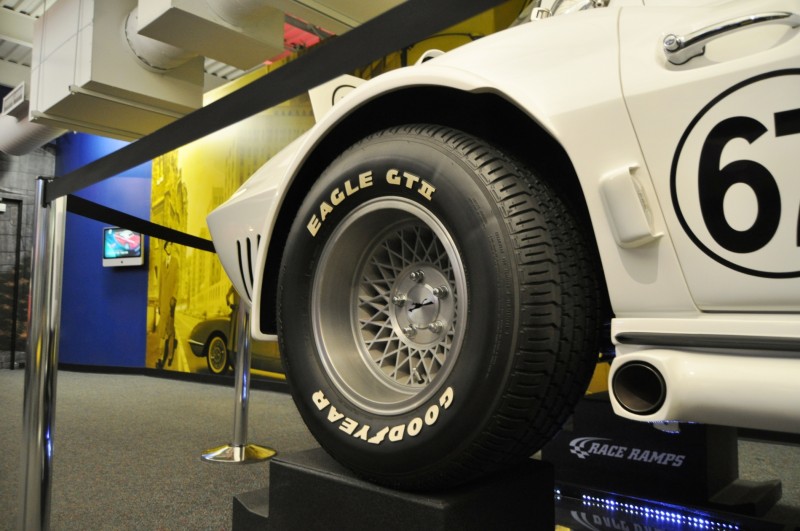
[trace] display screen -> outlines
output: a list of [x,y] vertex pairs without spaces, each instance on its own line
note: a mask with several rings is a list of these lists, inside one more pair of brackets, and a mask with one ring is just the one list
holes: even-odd
[[107,267],[112,266],[127,266],[142,265],[144,262],[144,251],[143,238],[141,233],[122,228],[114,227],[107,227],[103,229],[104,234],[103,239],[103,265]]

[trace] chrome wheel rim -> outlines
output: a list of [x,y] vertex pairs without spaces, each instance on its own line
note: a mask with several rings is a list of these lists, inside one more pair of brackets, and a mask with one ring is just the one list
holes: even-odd
[[464,333],[467,298],[463,266],[453,238],[440,221],[428,210],[415,203],[398,198],[374,200],[358,207],[346,217],[333,233],[324,248],[314,276],[312,296],[312,320],[314,337],[324,370],[340,392],[364,410],[379,414],[398,414],[412,409],[428,401],[441,387],[457,359]]
[[208,354],[209,364],[214,372],[220,373],[225,369],[226,355],[226,347],[224,342],[220,337],[215,337],[210,341]]

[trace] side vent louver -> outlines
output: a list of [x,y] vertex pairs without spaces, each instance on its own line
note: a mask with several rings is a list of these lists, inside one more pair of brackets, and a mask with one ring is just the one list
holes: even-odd
[[260,241],[260,235],[254,242],[250,237],[236,242],[239,269],[240,275],[247,299],[252,302],[252,293],[254,281],[254,264]]

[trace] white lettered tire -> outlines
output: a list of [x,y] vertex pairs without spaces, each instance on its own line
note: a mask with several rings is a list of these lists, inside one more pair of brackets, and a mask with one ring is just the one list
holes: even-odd
[[404,489],[431,489],[460,483],[529,457],[558,430],[585,389],[597,356],[602,302],[596,252],[574,216],[547,183],[480,139],[439,125],[407,125],[374,134],[346,151],[317,179],[300,208],[287,241],[279,279],[278,328],[282,358],[297,407],[313,435],[332,456],[369,480]]

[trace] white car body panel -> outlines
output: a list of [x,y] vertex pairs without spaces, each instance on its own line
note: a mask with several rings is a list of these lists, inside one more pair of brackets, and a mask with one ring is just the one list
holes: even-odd
[[[660,46],[665,34],[671,31],[687,32],[744,13],[797,9],[796,1],[658,2],[612,2],[609,7],[535,22],[513,28],[418,65],[384,74],[350,92],[310,131],[262,167],[229,201],[209,215],[208,223],[222,263],[244,300],[252,301],[252,334],[255,339],[275,339],[259,329],[263,270],[275,267],[262,244],[244,272],[233,243],[257,235],[264,243],[271,237],[286,191],[309,154],[352,111],[385,93],[423,85],[500,94],[525,112],[564,147],[580,180],[601,258],[614,314],[611,333],[618,350],[609,383],[619,368],[630,361],[648,363],[664,373],[668,397],[658,411],[643,416],[624,409],[611,392],[615,413],[629,418],[648,421],[685,420],[800,432],[800,386],[800,359],[800,276],[780,278],[751,275],[727,267],[699,248],[685,231],[671,203],[670,168],[679,140],[700,110],[733,85],[763,72],[800,67],[800,30],[782,27],[716,47],[719,59],[699,57],[680,67],[668,64]],[[790,249],[791,221],[797,226],[800,184],[791,174],[790,146],[800,147],[800,135],[788,135],[781,147],[753,154],[737,143],[727,146],[721,166],[735,160],[766,159],[779,184],[785,215],[764,254],[748,264],[753,268],[779,267],[783,271],[800,270],[800,246]],[[757,215],[746,192],[725,213],[749,208],[751,218]],[[756,91],[724,107],[729,115],[760,93]],[[755,117],[760,120],[785,108],[768,108]],[[712,125],[725,116],[708,117]],[[795,89],[793,109],[800,106]],[[691,195],[689,184],[679,193]]]
[[[767,132],[751,145],[743,139],[732,140],[726,144],[719,164],[721,168],[736,160],[752,160],[765,166],[778,183],[782,205],[781,218],[775,235],[762,249],[750,252],[731,252],[713,240],[703,220],[698,202],[696,169],[700,147],[710,128],[727,118],[741,116],[757,120],[773,131],[773,113],[799,107],[800,73],[769,78],[743,87],[712,105],[689,132],[687,127],[706,105],[728,89],[766,72],[775,72],[796,67],[800,33],[787,25],[770,25],[737,33],[709,44],[706,54],[683,65],[671,65],[662,56],[654,61],[650,55],[635,52],[644,48],[655,48],[667,32],[685,33],[743,15],[797,8],[797,2],[777,1],[761,3],[740,2],[725,8],[653,9],[627,9],[621,18],[622,81],[627,103],[653,179],[658,197],[667,215],[666,221],[694,299],[702,310],[800,312],[800,247],[797,240],[800,188],[794,155],[800,147],[800,133],[776,138],[774,132]],[[733,189],[725,196],[725,219],[742,231],[751,226],[759,210],[752,192],[741,185],[737,199]],[[690,134],[680,155],[675,182],[685,222],[708,251],[704,251],[688,236],[671,205],[670,170],[678,144],[685,131]],[[760,271],[765,275],[795,272],[794,278],[772,278],[758,275]],[[650,118],[663,107],[669,107],[671,112],[659,113],[658,121]],[[739,271],[723,264],[723,260],[750,271]]]

